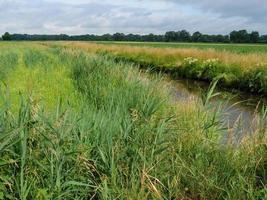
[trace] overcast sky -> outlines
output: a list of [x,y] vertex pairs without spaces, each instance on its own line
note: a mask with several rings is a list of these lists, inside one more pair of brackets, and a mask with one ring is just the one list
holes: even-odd
[[152,33],[158,34],[163,33],[169,30],[177,30],[186,29],[191,32],[198,31],[205,33],[214,34],[220,33],[227,34],[232,30],[239,29],[257,30],[263,34],[267,34],[267,0],[0,0],[0,33],[7,31],[14,33],[18,33],[57,34],[61,33],[72,34],[87,34],[85,33],[99,34],[120,32],[127,33],[137,33],[141,34]]

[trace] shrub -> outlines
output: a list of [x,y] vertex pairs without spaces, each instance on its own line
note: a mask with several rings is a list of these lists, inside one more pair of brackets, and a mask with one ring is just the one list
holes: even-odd
[[182,75],[187,78],[194,78],[201,77],[201,75],[203,70],[200,64],[201,62],[196,58],[190,57],[186,57],[188,58],[184,58],[181,68],[179,69],[181,74]]
[[254,93],[262,93],[266,94],[267,92],[267,69],[264,67],[258,67],[255,69],[251,69],[247,72],[245,74],[242,85],[244,86],[245,85],[247,86],[247,90]]

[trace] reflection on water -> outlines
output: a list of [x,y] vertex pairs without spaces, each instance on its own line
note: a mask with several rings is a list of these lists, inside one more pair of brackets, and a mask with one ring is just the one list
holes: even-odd
[[[210,100],[209,109],[213,110],[220,109],[220,120],[222,121],[222,125],[226,130],[228,135],[233,135],[233,139],[238,140],[242,139],[242,136],[249,134],[251,134],[261,127],[266,127],[266,122],[258,112],[266,102],[266,99],[258,97],[246,95],[236,92],[219,91],[220,95],[217,96]],[[209,89],[207,83],[197,81],[187,80],[179,79],[181,80],[172,81],[171,88],[171,92],[173,96],[175,101],[185,101],[200,100],[202,95]],[[223,137],[226,139],[228,137]]]

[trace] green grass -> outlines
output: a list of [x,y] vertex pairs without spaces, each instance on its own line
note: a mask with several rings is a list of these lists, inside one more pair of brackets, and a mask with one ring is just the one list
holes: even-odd
[[133,46],[148,47],[169,48],[196,48],[205,50],[206,49],[214,49],[218,51],[227,51],[235,53],[243,54],[252,53],[267,53],[267,45],[265,44],[230,44],[210,43],[183,43],[163,42],[95,42],[101,44],[122,45]]
[[135,53],[119,51],[114,53],[107,51],[103,53],[111,56],[111,58],[115,58],[115,60],[122,61],[131,62],[136,64],[143,68],[152,68],[157,71],[161,71],[165,72],[169,74],[174,78],[185,78],[198,80],[205,81],[209,83],[215,80],[219,80],[219,86],[230,89],[236,89],[250,93],[254,93],[266,96],[267,92],[267,71],[266,64],[263,66],[256,66],[249,69],[238,66],[240,65],[233,64],[232,67],[216,58],[204,59],[200,59],[192,57],[182,57],[170,55],[171,56],[160,56],[157,58],[152,54],[140,51],[139,53]]
[[89,54],[82,50],[20,43],[18,48],[10,47],[18,50],[18,61],[12,64],[12,68],[5,77],[6,85],[11,84],[14,91],[10,93],[6,92],[6,87],[2,86],[0,116],[0,199],[148,199],[263,199],[267,197],[266,185],[267,181],[266,165],[267,161],[266,136],[264,129],[259,130],[251,140],[243,143],[239,147],[221,146],[222,125],[219,120],[220,109],[215,112],[209,111],[209,97],[212,97],[212,89],[201,102],[172,102],[165,87],[165,83],[160,77],[143,72],[139,72],[136,66],[123,62],[117,62],[105,56]]
[[187,78],[209,82],[219,79],[219,86],[225,88],[234,89],[265,96],[267,95],[267,65],[266,54],[255,53],[242,54],[232,53],[228,51],[218,51],[210,49],[203,50],[194,48],[163,48],[141,47],[134,47],[125,43],[125,45],[99,44],[80,42],[66,43],[58,43],[58,45],[66,46],[70,48],[82,48],[92,53],[96,53],[102,55],[106,55],[118,61],[124,61],[133,63],[143,68],[152,68],[158,71],[166,72],[170,74],[175,78],[180,77]]

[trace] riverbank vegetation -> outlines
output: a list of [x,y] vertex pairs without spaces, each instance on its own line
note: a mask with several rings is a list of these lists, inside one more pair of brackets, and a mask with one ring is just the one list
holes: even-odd
[[[147,63],[153,67],[157,66],[171,68],[173,63],[177,63],[176,56],[182,54],[169,50],[161,51],[157,49],[127,48],[122,51],[121,47],[98,45],[90,45],[83,43],[58,44],[48,43],[44,45],[36,43],[10,43],[1,46],[0,61],[1,76],[0,125],[0,199],[154,199],[266,199],[267,169],[266,131],[260,120],[258,128],[252,136],[244,137],[238,146],[232,145],[231,131],[225,129],[225,125],[220,121],[221,109],[209,110],[209,100],[212,96],[212,90],[203,96],[203,100],[187,102],[173,101],[168,91],[168,84],[161,76],[141,71],[132,63],[125,62],[130,60]],[[195,51],[198,56],[198,51],[183,50],[182,56],[188,57]],[[224,145],[220,141],[225,135],[228,131],[228,143]],[[181,58],[182,61],[193,65],[194,60]],[[204,59],[208,59],[208,53],[201,52]],[[110,57],[127,58],[117,60]],[[241,57],[237,62],[245,58]],[[250,59],[246,62],[254,62]]]
[[174,77],[182,77],[211,82],[215,79],[219,79],[219,86],[237,89],[248,92],[266,95],[267,93],[267,58],[265,53],[251,53],[241,54],[225,51],[217,51],[213,49],[181,48],[164,48],[140,47],[121,45],[111,45],[86,43],[80,42],[69,43],[59,43],[67,46],[86,49],[87,51],[101,54],[110,55],[111,57],[121,61],[127,61],[132,62],[140,66],[170,73]]

